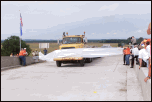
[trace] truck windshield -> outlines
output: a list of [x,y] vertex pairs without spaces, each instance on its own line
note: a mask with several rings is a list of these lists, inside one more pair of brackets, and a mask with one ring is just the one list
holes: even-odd
[[81,38],[79,37],[66,37],[68,38],[63,38],[63,44],[68,44],[77,43],[81,43]]

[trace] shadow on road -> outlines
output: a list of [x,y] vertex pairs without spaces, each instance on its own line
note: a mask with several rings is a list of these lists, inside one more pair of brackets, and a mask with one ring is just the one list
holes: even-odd
[[[81,67],[79,63],[68,63],[66,64],[62,64],[61,67],[57,67],[59,68],[70,67],[78,67],[82,68],[82,65]],[[91,66],[100,60],[100,61],[104,58],[97,57],[99,58],[93,58],[92,62],[90,63],[85,63],[85,65],[83,67],[91,65]]]

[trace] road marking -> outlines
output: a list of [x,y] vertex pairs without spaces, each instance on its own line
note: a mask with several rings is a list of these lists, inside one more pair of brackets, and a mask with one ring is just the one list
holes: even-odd
[[97,93],[95,90],[94,93]]

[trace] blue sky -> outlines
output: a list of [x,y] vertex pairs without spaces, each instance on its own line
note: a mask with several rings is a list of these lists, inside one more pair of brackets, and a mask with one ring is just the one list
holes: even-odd
[[83,34],[84,30],[86,33],[86,37],[89,39],[115,39],[120,38],[125,39],[131,36],[139,37],[150,38],[150,37],[146,32],[148,25],[151,21],[151,1],[1,1],[1,39],[5,39],[13,35],[20,36],[20,12],[22,16],[23,26],[23,34],[22,39],[47,39],[45,40],[53,39],[57,39],[62,37],[63,32],[67,32],[71,35],[79,34],[77,35]]

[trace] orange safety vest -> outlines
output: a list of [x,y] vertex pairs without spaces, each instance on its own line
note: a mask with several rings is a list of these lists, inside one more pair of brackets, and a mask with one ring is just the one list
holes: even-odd
[[[23,49],[23,53],[26,53],[25,49],[24,51]],[[25,56],[25,54],[22,55]]]
[[126,55],[130,54],[130,48],[127,48],[126,51]]
[[23,51],[20,51],[19,56],[23,56]]
[[122,51],[124,52],[124,55],[126,55],[126,50]]

